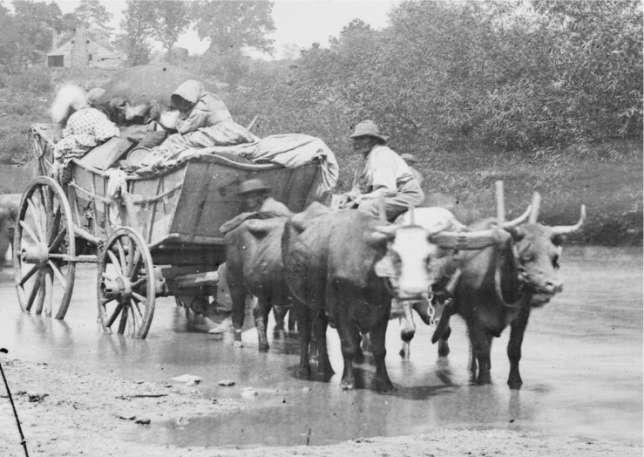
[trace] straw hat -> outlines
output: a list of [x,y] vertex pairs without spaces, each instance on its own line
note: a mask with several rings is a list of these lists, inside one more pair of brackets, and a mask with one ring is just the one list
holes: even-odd
[[371,120],[364,120],[356,125],[353,132],[350,136],[350,138],[355,138],[367,136],[370,136],[378,139],[384,143],[387,143],[388,137],[381,134],[377,125]]
[[267,185],[260,179],[251,179],[244,181],[240,184],[238,192],[239,195],[242,195],[253,192],[267,192],[272,189]]

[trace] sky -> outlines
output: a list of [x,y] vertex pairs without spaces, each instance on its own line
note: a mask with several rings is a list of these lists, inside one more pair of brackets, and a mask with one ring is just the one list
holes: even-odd
[[[313,42],[317,42],[324,46],[328,45],[328,36],[337,36],[341,29],[354,18],[359,18],[378,30],[388,24],[387,14],[391,8],[402,0],[274,0],[273,15],[276,30],[271,36],[275,41],[275,58],[284,57],[287,48],[309,48]],[[177,45],[188,49],[191,54],[200,54],[208,48],[208,41],[201,41],[194,31],[190,31],[181,36]],[[114,15],[113,26],[117,26],[122,18],[122,12],[126,6],[126,0],[99,0]],[[70,12],[78,6],[80,0],[56,0],[64,14]],[[270,56],[252,55],[256,57],[270,58]]]

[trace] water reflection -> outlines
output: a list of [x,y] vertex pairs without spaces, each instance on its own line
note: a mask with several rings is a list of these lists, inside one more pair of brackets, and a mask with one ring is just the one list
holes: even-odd
[[[234,350],[229,335],[222,341],[188,330],[183,310],[175,306],[173,299],[159,298],[149,339],[139,341],[102,333],[96,324],[94,272],[80,268],[73,299],[65,322],[19,312],[11,282],[0,282],[0,345],[9,347],[12,355],[69,369],[80,367],[101,374],[111,373],[131,379],[167,382],[174,376],[190,373],[204,378],[199,388],[205,396],[238,398],[245,402],[242,410],[206,418],[174,418],[166,424],[154,424],[146,430],[134,428],[130,439],[190,446],[286,445],[310,443],[322,444],[360,437],[428,432],[439,426],[495,427],[610,438],[641,443],[642,411],[642,336],[641,255],[609,250],[575,252],[567,249],[561,272],[566,285],[564,293],[546,307],[533,313],[525,336],[522,365],[523,390],[511,392],[505,384],[509,367],[505,350],[507,334],[494,341],[492,351],[492,386],[470,385],[468,368],[469,346],[463,322],[456,317],[452,323],[451,352],[449,360],[439,360],[430,341],[432,327],[419,327],[413,343],[411,363],[403,363],[398,355],[399,343],[397,324],[393,323],[387,337],[387,368],[397,391],[381,395],[368,389],[375,370],[367,363],[354,368],[360,389],[346,393],[339,388],[342,361],[337,334],[332,329],[328,334],[330,360],[336,375],[326,382],[302,381],[293,376],[298,363],[298,345],[295,339],[272,340],[269,353],[258,354],[256,332],[251,329],[243,334],[245,348]],[[222,379],[235,379],[237,386],[221,389],[216,382]],[[248,401],[241,394],[246,386],[255,389],[259,394]]]

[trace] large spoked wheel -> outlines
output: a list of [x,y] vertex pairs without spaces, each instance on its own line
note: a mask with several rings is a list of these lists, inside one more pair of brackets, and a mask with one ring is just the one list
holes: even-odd
[[106,332],[112,332],[115,328],[118,333],[137,338],[145,338],[149,330],[154,313],[155,299],[155,277],[151,255],[145,243],[138,233],[127,227],[121,227],[116,230],[107,241],[103,251],[99,254],[97,287],[98,291],[98,307],[99,321]]
[[70,207],[64,192],[58,183],[50,178],[42,176],[35,179],[22,197],[14,234],[14,247],[13,252],[14,276],[20,308],[24,311],[40,314],[44,311],[47,316],[54,315],[56,319],[63,319],[67,311],[71,299],[75,276],[75,240]]

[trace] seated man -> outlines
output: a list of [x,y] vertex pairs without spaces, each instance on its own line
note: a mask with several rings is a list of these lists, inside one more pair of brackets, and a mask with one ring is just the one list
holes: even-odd
[[381,135],[376,124],[370,120],[365,120],[357,125],[350,137],[353,141],[353,149],[362,155],[365,161],[364,166],[358,182],[358,189],[351,191],[348,195],[352,202],[354,207],[377,216],[379,212],[380,199],[384,198],[384,207],[386,215],[388,221],[393,221],[412,205],[416,206],[424,202],[424,194],[418,182],[410,168],[400,156],[386,145],[387,137]]
[[241,183],[239,187],[238,194],[241,199],[241,213],[223,224],[220,228],[220,232],[226,233],[234,229],[244,221],[255,213],[262,213],[262,217],[270,217],[289,216],[293,213],[283,204],[270,196],[270,188],[261,179],[250,179]]
[[[283,204],[270,196],[270,187],[259,179],[249,179],[241,183],[239,187],[238,194],[241,199],[241,214],[226,222],[221,226],[220,231],[225,234],[238,226],[253,214],[260,213],[264,216],[271,217],[289,216],[293,213]],[[218,297],[227,297],[226,301],[217,303],[218,307],[216,311],[228,313],[232,312],[232,303],[225,278],[225,263],[224,268],[220,270],[218,286]],[[230,316],[208,332],[212,334],[220,334],[232,329],[232,320]],[[253,308],[249,305],[247,299],[247,309]]]
[[74,157],[81,157],[91,149],[113,137],[119,136],[119,129],[114,123],[110,121],[104,113],[95,108],[90,107],[88,97],[83,89],[74,85],[66,85],[59,90],[51,107],[51,115],[54,122],[64,127],[62,131],[62,139],[54,145],[54,157],[58,162],[63,163]]

